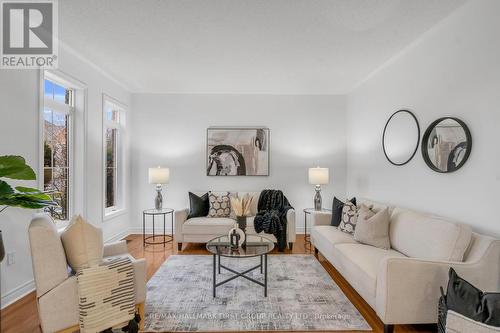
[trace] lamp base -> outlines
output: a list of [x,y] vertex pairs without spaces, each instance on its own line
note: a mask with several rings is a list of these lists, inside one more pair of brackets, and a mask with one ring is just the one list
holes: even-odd
[[317,212],[318,211],[322,210],[322,204],[321,191],[321,187],[320,185],[316,185],[316,193],[314,197],[314,208]]
[[158,210],[162,210],[163,197],[162,196],[161,192],[162,190],[161,185],[157,185],[156,191],[157,189],[157,195],[155,199],[155,209]]

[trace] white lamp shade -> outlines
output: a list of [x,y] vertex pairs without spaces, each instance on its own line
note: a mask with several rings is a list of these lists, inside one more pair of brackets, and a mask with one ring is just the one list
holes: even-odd
[[169,182],[170,174],[169,168],[165,168],[157,167],[155,168],[149,168],[149,183],[152,184],[166,184]]
[[315,168],[309,168],[309,183],[313,185],[324,185],[329,183],[329,169],[327,168],[323,168],[317,167]]

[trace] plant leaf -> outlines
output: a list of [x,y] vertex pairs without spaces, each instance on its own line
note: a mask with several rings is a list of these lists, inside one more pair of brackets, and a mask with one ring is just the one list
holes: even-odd
[[15,187],[16,190],[23,193],[41,193],[38,189],[34,188],[25,187],[21,186],[17,186],[19,187]]
[[14,207],[18,207],[32,209],[37,209],[52,206],[58,206],[47,194],[41,192],[39,193],[14,193],[3,196],[0,196],[0,205],[5,205]]
[[36,176],[32,168],[27,165],[24,158],[20,156],[11,156],[0,156],[0,177],[22,180],[35,180]]
[[14,193],[14,191],[10,185],[4,181],[0,180],[0,197]]

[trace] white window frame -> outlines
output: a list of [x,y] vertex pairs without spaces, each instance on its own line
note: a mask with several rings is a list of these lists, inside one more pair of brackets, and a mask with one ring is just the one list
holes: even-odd
[[[58,70],[39,70],[40,91],[39,104],[39,173],[38,186],[40,190],[44,190],[44,137],[45,133],[44,118],[44,109],[47,107],[70,115],[68,127],[68,143],[69,151],[68,162],[69,174],[68,178],[69,182],[68,187],[68,220],[58,220],[58,226],[64,226],[68,224],[74,214],[79,214],[86,218],[86,197],[85,193],[86,185],[84,181],[86,174],[86,168],[83,162],[86,151],[86,126],[87,120],[86,116],[87,94],[87,88],[85,84],[74,78]],[[45,81],[46,79],[51,81],[73,91],[73,106],[58,103],[52,100],[45,99]]]
[[[106,221],[123,214],[127,213],[126,198],[126,192],[125,164],[126,160],[125,155],[126,133],[126,118],[127,106],[109,95],[103,93],[102,100],[102,119],[103,121],[102,142],[102,203],[103,221]],[[117,166],[116,177],[115,200],[116,206],[106,207],[106,172],[107,168],[106,151],[106,147],[107,143],[106,138],[106,132],[109,128],[117,130],[116,146],[117,144],[116,159]],[[108,120],[106,112],[108,103],[119,112],[118,117],[118,122]]]

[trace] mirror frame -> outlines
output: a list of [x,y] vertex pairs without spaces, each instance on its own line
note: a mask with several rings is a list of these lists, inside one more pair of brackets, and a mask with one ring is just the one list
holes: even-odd
[[[396,166],[401,166],[405,165],[411,161],[414,157],[418,149],[420,142],[420,134],[421,136],[420,126],[418,120],[413,112],[410,111],[405,109],[400,109],[392,114],[387,121],[384,128],[382,139],[382,146],[386,159],[392,164]],[[416,143],[415,148],[412,154],[409,158],[409,159],[404,162],[401,163],[397,163],[391,160],[387,154],[387,153],[385,145],[386,145],[385,141],[386,131],[389,124],[392,118],[396,116],[399,113],[407,113],[411,115],[415,121],[415,122],[417,126],[418,136],[416,140]]]
[[[423,158],[428,167],[434,171],[440,173],[452,173],[460,169],[464,166],[468,159],[471,153],[473,143],[471,133],[467,125],[461,120],[455,117],[446,116],[448,117],[442,117],[434,121],[429,125],[424,134],[422,139],[421,148]],[[432,162],[429,157],[428,152],[426,148],[429,137],[433,129],[441,122],[448,119],[456,121],[463,129],[465,133],[468,145],[465,155],[462,161],[456,169],[451,171],[444,171],[436,167]]]

